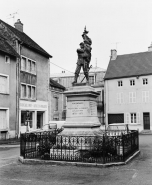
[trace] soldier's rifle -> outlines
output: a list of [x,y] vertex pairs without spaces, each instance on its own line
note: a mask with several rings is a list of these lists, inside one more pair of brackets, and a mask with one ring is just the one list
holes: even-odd
[[[88,73],[89,71],[92,67],[92,65],[90,65],[88,69]],[[81,84],[85,78],[85,75],[84,77],[81,81]]]

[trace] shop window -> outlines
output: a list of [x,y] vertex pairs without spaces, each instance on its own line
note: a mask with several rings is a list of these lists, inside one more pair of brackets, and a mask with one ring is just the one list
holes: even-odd
[[21,111],[21,126],[27,126],[27,122],[28,123],[30,128],[34,127],[33,126],[33,115],[32,117],[33,113],[34,112],[26,111]]

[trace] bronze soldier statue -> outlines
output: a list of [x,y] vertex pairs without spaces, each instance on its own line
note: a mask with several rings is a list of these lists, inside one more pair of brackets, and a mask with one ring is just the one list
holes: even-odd
[[76,70],[75,71],[75,75],[73,84],[76,83],[77,83],[77,79],[79,75],[81,68],[82,66],[84,74],[86,79],[86,83],[90,82],[89,81],[89,64],[91,60],[91,50],[92,50],[91,46],[92,42],[90,38],[87,36],[88,32],[87,30],[86,32],[86,26],[82,35],[83,40],[84,41],[80,43],[80,48],[78,49],[77,50],[78,57]]

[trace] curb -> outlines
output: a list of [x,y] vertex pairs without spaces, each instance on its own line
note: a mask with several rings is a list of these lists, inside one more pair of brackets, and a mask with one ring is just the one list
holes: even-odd
[[112,163],[104,164],[94,163],[90,163],[74,162],[58,161],[49,160],[45,160],[31,159],[25,159],[21,156],[19,156],[18,160],[23,164],[31,164],[36,165],[43,164],[54,165],[69,166],[73,166],[88,167],[96,167],[103,168],[107,167],[116,166],[128,164],[131,160],[140,154],[140,150],[139,150],[136,152],[129,158],[124,162]]
[[17,148],[21,146],[18,144],[2,144],[4,145],[0,145],[0,148]]

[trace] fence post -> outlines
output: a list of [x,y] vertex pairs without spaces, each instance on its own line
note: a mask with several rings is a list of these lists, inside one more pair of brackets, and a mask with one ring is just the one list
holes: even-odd
[[125,151],[124,153],[125,149],[124,140],[124,136],[122,132],[122,142],[123,152],[122,150],[123,154],[123,161],[125,161]]
[[105,135],[103,133],[103,164],[105,164]]

